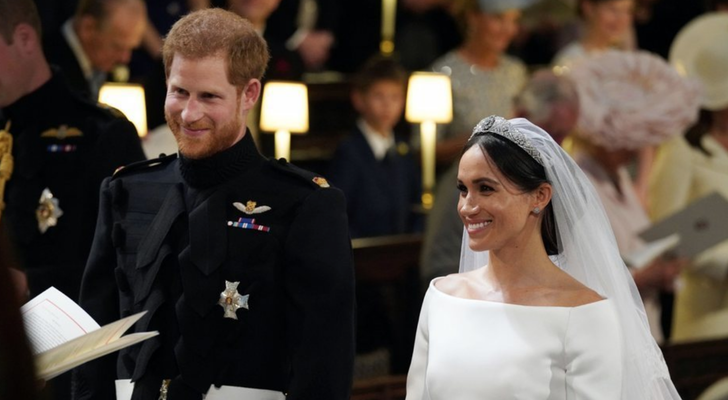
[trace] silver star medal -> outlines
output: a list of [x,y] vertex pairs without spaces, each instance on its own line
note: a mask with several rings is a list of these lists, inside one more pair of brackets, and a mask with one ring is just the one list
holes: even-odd
[[254,201],[248,201],[245,205],[239,202],[233,202],[233,206],[240,211],[248,215],[259,214],[270,210],[272,208],[268,206],[257,206],[257,203]]
[[240,282],[233,282],[225,281],[226,289],[222,292],[221,292],[218,304],[222,306],[224,310],[224,317],[237,320],[236,311],[241,308],[249,309],[248,304],[249,295],[242,295],[236,290]]
[[59,206],[59,200],[55,198],[49,189],[45,188],[42,193],[39,201],[39,205],[36,211],[36,215],[38,222],[38,226],[41,233],[45,233],[49,228],[57,225],[59,219],[63,214],[63,212]]

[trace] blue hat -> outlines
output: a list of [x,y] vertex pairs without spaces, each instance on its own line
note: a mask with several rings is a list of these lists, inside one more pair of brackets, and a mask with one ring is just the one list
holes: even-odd
[[485,13],[489,13],[496,14],[504,12],[508,10],[517,9],[522,9],[530,6],[538,2],[540,0],[478,0],[478,5],[481,11]]

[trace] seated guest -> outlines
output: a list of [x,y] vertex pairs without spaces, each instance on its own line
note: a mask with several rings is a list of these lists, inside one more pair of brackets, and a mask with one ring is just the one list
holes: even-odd
[[[405,98],[406,71],[392,58],[374,57],[367,62],[354,79],[351,97],[354,107],[360,115],[350,136],[340,144],[334,156],[329,174],[333,183],[343,191],[346,197],[351,237],[365,237],[405,233],[419,230],[420,218],[413,211],[416,204],[420,202],[421,189],[420,176],[405,140],[395,136],[393,129],[402,116]],[[390,352],[388,348],[393,342],[393,321],[388,317],[385,293],[379,285],[359,282],[357,286],[357,354],[354,371],[356,380],[385,375],[390,372]]]
[[[108,79],[108,75],[118,66],[128,64],[131,58],[132,50],[140,45],[146,26],[147,18],[145,4],[140,0],[80,0],[75,16],[67,21],[58,32],[48,32],[45,37],[44,48],[50,64],[59,65],[73,89],[96,101],[101,85]],[[128,77],[119,77],[122,82]]]
[[421,219],[413,210],[420,202],[421,190],[420,175],[405,140],[395,135],[393,128],[401,120],[405,99],[406,71],[395,61],[389,58],[375,57],[369,61],[355,77],[351,96],[354,107],[360,116],[350,136],[340,144],[331,163],[329,175],[333,183],[346,195],[351,237],[365,237],[405,233],[419,230]]

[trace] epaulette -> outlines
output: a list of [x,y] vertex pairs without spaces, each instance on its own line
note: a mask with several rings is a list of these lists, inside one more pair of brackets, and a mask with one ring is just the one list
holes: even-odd
[[143,169],[149,168],[153,168],[161,165],[165,165],[177,159],[177,154],[175,153],[170,155],[162,155],[158,158],[140,161],[136,162],[123,166],[118,167],[112,175],[112,179],[114,179],[132,172],[139,171]]
[[126,115],[121,111],[120,110],[105,103],[97,102],[96,105],[100,108],[110,113],[110,114],[116,118],[122,118],[127,119]]
[[306,170],[288,162],[286,159],[282,158],[278,160],[271,159],[271,164],[278,170],[290,175],[304,180],[312,185],[323,188],[328,188],[331,186],[325,178],[313,172]]

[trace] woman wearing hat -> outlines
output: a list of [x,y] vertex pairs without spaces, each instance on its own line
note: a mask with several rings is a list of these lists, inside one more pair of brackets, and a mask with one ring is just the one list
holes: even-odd
[[[728,13],[711,13],[698,18],[683,28],[674,41],[670,53],[670,61],[678,70],[699,81],[703,89],[700,120],[682,136],[674,138],[659,149],[651,182],[651,214],[654,219],[661,219],[683,208],[693,201],[717,191],[728,198],[728,46]],[[682,287],[676,294],[673,330],[673,340],[690,340],[728,336],[728,243],[723,243],[704,252],[695,258],[681,274]]]
[[453,121],[438,132],[438,160],[449,162],[453,161],[465,142],[471,129],[484,114],[512,115],[512,101],[526,82],[527,76],[527,69],[521,61],[505,53],[517,33],[522,9],[535,2],[535,0],[453,0],[453,6],[464,30],[464,42],[460,47],[444,55],[433,63],[432,68],[435,72],[441,72],[450,76],[452,82],[453,100]]
[[[673,137],[695,121],[697,114],[698,88],[683,78],[663,60],[646,52],[629,52],[612,50],[585,60],[573,66],[569,75],[575,84],[579,95],[580,113],[574,140],[574,158],[592,182],[600,196],[615,235],[620,252],[625,255],[639,251],[647,244],[637,235],[650,225],[649,217],[638,196],[626,167],[637,155],[641,149],[659,144]],[[658,258],[646,266],[633,266],[632,274],[643,298],[653,336],[660,343],[663,339],[661,320],[660,292],[672,293],[674,281],[685,261],[681,259],[670,260]]]

